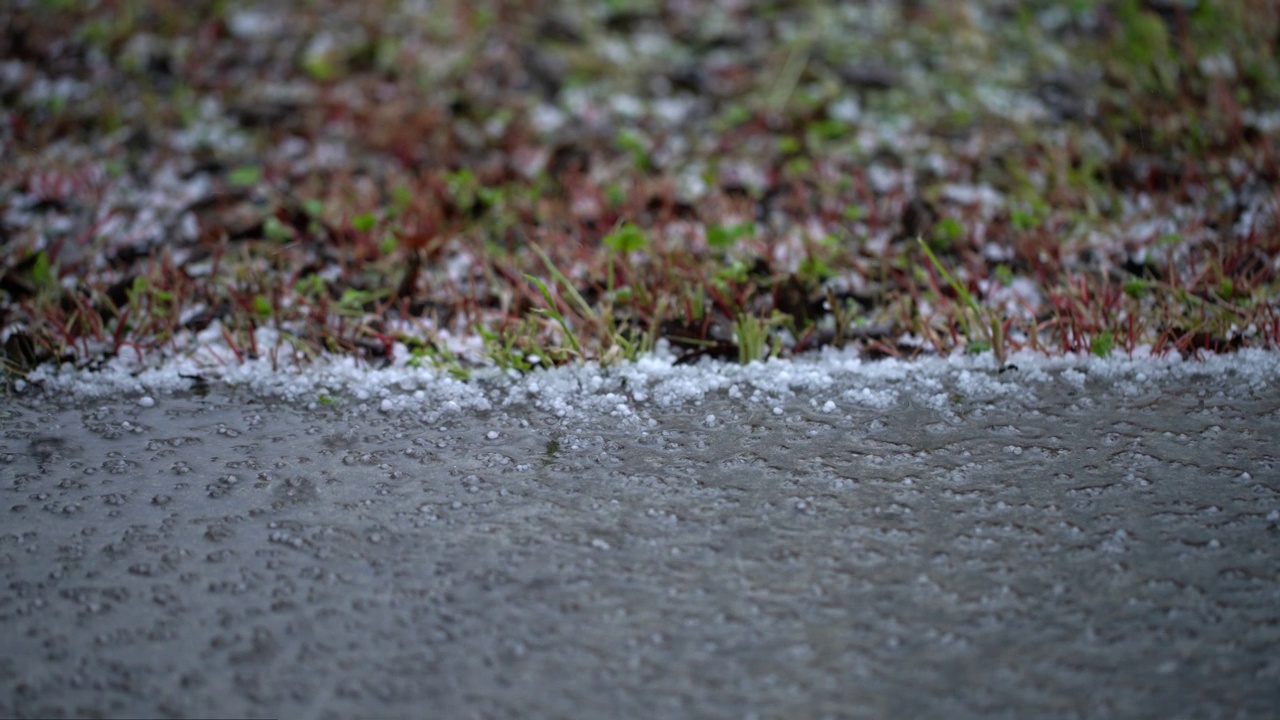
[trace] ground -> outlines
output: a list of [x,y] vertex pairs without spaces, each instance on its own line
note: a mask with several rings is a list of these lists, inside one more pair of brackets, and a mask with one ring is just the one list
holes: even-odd
[[1018,351],[1193,354],[1278,345],[1276,133],[1280,125],[1279,10],[1271,1],[883,2],[526,2],[40,2],[6,3],[0,49],[3,259],[0,263],[0,324],[9,379],[51,362],[92,368],[114,358],[146,366],[192,352],[219,366],[261,356],[289,366],[332,352],[382,364],[430,363],[462,377],[485,365],[526,370],[589,359],[610,363],[639,356],[664,340],[688,362],[704,356],[741,361],[849,344],[867,357]]

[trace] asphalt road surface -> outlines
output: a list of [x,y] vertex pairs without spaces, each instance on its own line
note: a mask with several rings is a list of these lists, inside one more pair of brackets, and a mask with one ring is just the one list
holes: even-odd
[[89,400],[35,392],[0,398],[0,716],[358,718],[766,718],[1045,717],[1275,718],[1280,695],[1280,383],[1220,393],[1228,377],[1141,386],[1090,380],[980,397],[952,378],[877,407],[813,402],[799,395],[774,403],[715,392],[697,402],[570,420],[531,405],[462,412],[384,412],[350,398],[311,407],[216,385],[205,393]]

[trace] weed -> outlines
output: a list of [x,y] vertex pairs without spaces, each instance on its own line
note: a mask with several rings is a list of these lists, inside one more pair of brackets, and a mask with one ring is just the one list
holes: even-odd
[[262,168],[255,165],[243,165],[235,168],[228,173],[227,178],[227,182],[233,186],[246,187],[251,187],[256,185],[262,181]]
[[737,344],[739,362],[744,365],[754,361],[761,361],[778,354],[780,347],[770,331],[785,321],[777,316],[766,319],[745,313],[739,313],[734,324],[735,340]]
[[709,246],[719,249],[727,249],[735,245],[738,241],[751,235],[754,231],[754,224],[749,222],[744,222],[726,226],[715,223],[709,223],[706,228],[706,240]]
[[[998,318],[989,315],[984,323],[983,311],[964,285],[958,282],[923,239],[917,238],[918,243],[925,253],[933,267],[943,278],[960,300],[961,308],[957,317],[963,328],[967,350],[975,353],[994,348],[998,362],[1003,362],[1004,354],[1002,326]],[[934,293],[940,297],[942,293]]]
[[419,368],[429,365],[436,369],[443,370],[452,377],[465,382],[471,378],[471,371],[462,364],[461,360],[452,353],[446,345],[409,336],[401,335],[398,339],[403,342],[410,351],[410,357],[405,364],[409,367]]
[[574,354],[582,358],[582,347],[578,340],[576,335],[570,327],[567,321],[557,308],[557,304],[546,284],[540,279],[527,273],[525,277],[536,286],[545,300],[547,307],[538,309],[537,311],[550,316],[560,327],[571,346]]
[[1110,357],[1115,345],[1115,335],[1113,329],[1106,329],[1093,337],[1090,343],[1090,352],[1096,356],[1103,359]]
[[603,238],[602,244],[610,251],[607,258],[607,281],[606,290],[610,303],[629,299],[631,292],[630,288],[615,288],[615,256],[622,256],[624,263],[626,257],[631,253],[639,251],[649,246],[649,240],[645,233],[633,224],[626,222],[620,222],[612,231]]
[[636,169],[643,173],[653,172],[654,164],[650,151],[648,141],[637,132],[630,130],[623,130],[617,134],[616,141],[619,147],[631,156],[632,161]]

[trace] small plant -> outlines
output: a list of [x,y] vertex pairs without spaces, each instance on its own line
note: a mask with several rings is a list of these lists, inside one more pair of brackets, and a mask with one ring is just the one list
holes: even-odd
[[346,288],[335,304],[335,309],[340,313],[355,317],[363,316],[367,311],[366,306],[380,302],[390,297],[392,290],[388,288],[375,290],[361,290],[353,288]]
[[551,317],[560,327],[565,337],[571,345],[574,354],[579,357],[583,357],[582,347],[575,334],[564,317],[557,308],[556,302],[546,284],[541,279],[527,273],[525,277],[536,286],[547,304],[547,307],[537,309],[537,311]]
[[829,288],[826,291],[826,309],[831,313],[834,326],[834,336],[831,343],[838,348],[843,348],[847,341],[846,334],[853,325],[856,317],[855,311],[856,305],[853,301],[841,302],[833,289]]
[[233,186],[242,187],[248,187],[256,185],[262,180],[263,175],[261,167],[254,165],[244,165],[235,168],[228,173],[227,178],[227,182]]
[[[975,353],[994,348],[998,362],[1003,362],[1004,355],[1002,326],[997,318],[991,317],[989,323],[983,323],[981,308],[965,287],[952,275],[923,240],[918,238],[918,243],[935,269],[943,278],[960,300],[960,311],[958,315],[966,340],[967,350]],[[996,339],[1001,341],[997,346]]]
[[1155,13],[1143,8],[1139,0],[1121,0],[1116,6],[1116,13],[1121,29],[1117,57],[1128,65],[1129,70],[1149,89],[1172,90],[1171,59],[1172,51],[1168,33],[1162,20]]
[[750,236],[754,230],[754,223],[748,222],[744,222],[726,226],[715,223],[709,223],[706,228],[706,239],[709,246],[719,249],[727,249],[736,244],[739,240]]
[[279,243],[289,242],[296,239],[296,230],[291,226],[286,224],[274,215],[270,215],[264,220],[263,227],[263,234],[266,239],[272,242]]
[[362,213],[352,217],[350,222],[353,230],[362,233],[367,233],[373,230],[377,221],[376,215],[372,213]]
[[740,313],[735,320],[735,337],[738,349],[738,357],[740,364],[748,364],[753,361],[764,360],[777,354],[780,348],[776,342],[772,340],[771,330],[782,322],[782,319],[776,316],[767,320],[747,313]]
[[631,291],[629,287],[620,289],[615,288],[615,256],[621,256],[625,259],[629,254],[646,248],[649,244],[649,239],[641,229],[629,222],[620,222],[612,231],[603,238],[602,243],[609,251],[607,259],[607,283],[606,290],[611,301],[616,300],[625,300],[629,298]]
[[477,204],[481,187],[478,179],[471,170],[464,168],[447,175],[445,180],[448,192],[457,208],[463,213],[470,213]]
[[1048,219],[1051,213],[1048,205],[1043,199],[1036,197],[1031,199],[1025,207],[1015,209],[1010,212],[1010,222],[1016,230],[1024,232],[1041,227]]
[[1110,357],[1115,346],[1115,338],[1114,331],[1110,329],[1106,329],[1092,338],[1090,346],[1090,352],[1101,359],[1105,359]]
[[534,338],[538,331],[536,323],[530,319],[524,319],[516,328],[497,331],[478,326],[473,329],[485,345],[485,356],[503,370],[513,370],[520,373],[527,373],[542,365],[545,360],[548,365],[552,364],[549,354],[544,350],[538,347]]
[[950,217],[945,217],[936,223],[934,230],[934,240],[944,248],[949,248],[963,238],[965,233],[964,227],[957,219]]
[[1123,287],[1125,294],[1135,299],[1140,299],[1148,294],[1152,286],[1152,282],[1141,278],[1130,278],[1125,280]]
[[617,134],[616,139],[617,145],[630,155],[637,170],[644,173],[653,172],[654,164],[650,151],[648,141],[638,133],[632,130],[622,130]]
[[429,365],[437,369],[442,369],[454,378],[465,382],[470,379],[471,373],[451,351],[444,344],[430,341],[425,342],[418,338],[404,335],[398,338],[410,349],[410,358],[406,363],[407,367],[419,368]]

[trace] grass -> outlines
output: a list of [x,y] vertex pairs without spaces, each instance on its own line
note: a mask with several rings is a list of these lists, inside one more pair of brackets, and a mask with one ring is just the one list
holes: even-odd
[[[840,345],[872,357],[990,351],[999,365],[1015,350],[1107,356],[1143,348],[1186,355],[1280,345],[1277,115],[1280,100],[1279,13],[1265,0],[1180,5],[1123,0],[1022,3],[1008,12],[979,3],[898,3],[701,6],[658,12],[642,4],[442,3],[425,17],[410,3],[184,4],[137,0],[87,10],[78,3],[41,2],[0,10],[12,32],[0,43],[9,63],[0,188],[4,252],[0,265],[0,333],[6,377],[20,377],[46,362],[91,367],[117,355],[151,362],[205,345],[230,364],[261,356],[292,364],[332,353],[439,367],[462,379],[486,363],[521,372],[561,363],[630,360],[667,341],[685,363],[705,358],[746,362]],[[276,330],[277,347],[256,346],[260,328]],[[479,353],[450,343],[478,337]]]

